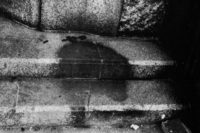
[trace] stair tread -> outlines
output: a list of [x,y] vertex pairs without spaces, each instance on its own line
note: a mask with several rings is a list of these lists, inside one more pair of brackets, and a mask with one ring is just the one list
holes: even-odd
[[32,30],[22,26],[0,16],[0,76],[57,76],[62,75],[66,77],[79,78],[89,78],[110,79],[114,78],[121,79],[130,78],[128,79],[137,78],[144,78],[169,75],[166,73],[171,73],[172,75],[176,63],[169,55],[169,53],[159,47],[159,45],[156,41],[151,39],[114,37],[113,38],[97,36],[97,35],[77,33],[48,33]]
[[[67,127],[62,125],[58,126],[34,126],[26,127],[20,126],[22,127],[4,128],[0,128],[0,132],[3,133],[16,133],[14,132],[21,133],[58,133],[56,132],[63,133],[95,133],[93,132],[98,133],[169,133],[173,132],[178,133],[191,133],[191,132],[185,124],[184,126],[184,123],[178,119],[171,119],[173,120],[166,121],[160,124],[161,123],[153,124],[147,124],[141,125],[133,124],[126,128],[112,128],[104,127],[94,128],[96,127],[84,128],[83,127],[75,128]],[[164,124],[168,123],[167,124],[167,125]]]
[[169,81],[152,80],[146,81],[135,81],[91,80],[47,79],[22,79],[11,81],[6,79],[0,81],[0,105],[1,119],[0,125],[9,124],[11,125],[15,123],[26,124],[43,124],[54,123],[61,124],[65,123],[70,124],[74,121],[72,116],[79,117],[81,121],[83,119],[91,125],[95,125],[98,121],[100,125],[109,122],[113,125],[119,124],[125,120],[129,123],[130,122],[141,123],[164,120],[174,115],[174,113],[181,111],[185,105],[177,97],[173,95],[173,84]]
[[54,133],[58,133],[56,132],[63,133],[163,133],[162,129],[157,125],[146,125],[137,130],[134,130],[130,128],[69,128],[60,126],[38,127],[22,128],[4,129],[0,130],[3,133],[16,133],[14,132],[21,133]]

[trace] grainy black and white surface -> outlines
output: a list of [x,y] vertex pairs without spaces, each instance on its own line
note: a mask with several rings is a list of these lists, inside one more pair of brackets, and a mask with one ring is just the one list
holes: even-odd
[[135,36],[138,34],[147,34],[152,35],[158,30],[162,23],[166,13],[167,4],[167,0],[102,0],[64,0],[60,1],[50,0],[22,0],[18,1],[12,0],[2,0],[0,7],[0,11],[5,13],[6,15],[15,20],[28,25],[34,28],[41,30],[60,31],[64,32],[69,31],[79,31],[99,34],[104,35],[126,35]]
[[168,5],[166,0],[124,0],[124,2],[122,10],[122,15],[120,20],[119,33],[123,35],[135,36],[138,35],[154,35],[159,29],[164,20],[164,18],[166,14],[167,6]]
[[195,27],[199,21],[199,15],[196,13],[199,8],[197,4],[184,0],[181,1],[165,0],[47,0],[0,0],[0,132],[6,133],[17,132],[37,132],[41,133],[50,132],[84,132],[103,132],[170,133],[190,133],[187,124],[193,131],[198,124],[189,124],[196,115],[198,115],[197,104],[198,91],[199,87],[198,82],[198,69],[199,53],[198,40],[199,30]]

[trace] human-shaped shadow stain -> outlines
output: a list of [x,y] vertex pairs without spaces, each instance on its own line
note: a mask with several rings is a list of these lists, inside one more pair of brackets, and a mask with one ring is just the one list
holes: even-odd
[[[71,124],[74,126],[81,126],[86,127],[85,123],[89,118],[90,120],[90,115],[94,113],[90,111],[90,106],[95,106],[100,107],[106,105],[112,105],[113,101],[116,105],[116,102],[121,102],[125,101],[128,97],[126,85],[126,81],[122,81],[118,82],[117,80],[111,81],[91,80],[85,80],[81,79],[77,80],[78,79],[74,80],[63,80],[61,84],[61,92],[64,96],[65,94],[65,99],[68,104],[70,104],[72,112],[71,115],[72,119]],[[109,112],[110,112],[111,111],[106,111]],[[110,113],[109,114],[110,117]]]
[[[126,87],[127,89],[127,84],[125,80],[118,80],[106,81],[102,82],[103,79],[107,79],[108,76],[111,80],[112,79],[120,78],[122,75],[122,79],[128,77],[127,73],[130,69],[127,59],[112,49],[104,46],[100,44],[96,44],[88,41],[77,41],[77,39],[73,38],[68,45],[68,43],[61,48],[58,53],[58,57],[62,59],[60,62],[60,70],[64,72],[64,74],[60,76],[65,77],[65,72],[71,70],[71,71],[78,70],[78,71],[72,73],[70,81],[63,80],[62,85],[63,90],[68,96],[68,100],[72,100],[73,104],[81,105],[88,104],[79,96],[82,95],[87,98],[89,94],[93,95],[92,94],[105,96],[117,102],[121,102],[127,99],[127,94]],[[83,73],[82,71],[88,71],[84,73],[90,73],[94,70],[91,69],[97,69],[96,80],[87,80],[87,77],[87,76],[81,74],[81,76],[76,73]],[[87,67],[81,68],[83,63],[89,64]],[[74,78],[86,78],[86,79],[82,80],[74,80]],[[71,69],[65,64],[72,65]],[[99,74],[101,74],[101,78],[99,78]],[[118,64],[123,64],[121,66]],[[77,75],[80,76],[81,77],[77,77]],[[72,68],[75,67],[76,69]],[[93,65],[99,65],[98,66]],[[79,67],[79,69],[76,68]]]
[[107,79],[129,79],[131,72],[131,67],[128,63],[127,59],[115,51],[113,49],[98,43],[94,43],[90,41],[85,40],[83,41],[79,41],[74,37],[69,40],[67,40],[71,43],[67,43],[58,51],[57,56],[61,59],[59,67],[59,69],[61,73],[60,77],[77,78],[86,78]]

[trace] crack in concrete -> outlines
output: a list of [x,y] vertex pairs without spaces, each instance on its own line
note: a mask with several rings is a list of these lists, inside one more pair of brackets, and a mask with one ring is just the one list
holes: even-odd
[[88,108],[90,108],[90,104],[91,94],[91,84],[89,82],[89,91],[87,91],[87,111],[91,110]]
[[16,85],[17,91],[16,99],[15,108],[17,106],[19,98],[19,90],[20,88],[18,82],[15,81],[14,84]]

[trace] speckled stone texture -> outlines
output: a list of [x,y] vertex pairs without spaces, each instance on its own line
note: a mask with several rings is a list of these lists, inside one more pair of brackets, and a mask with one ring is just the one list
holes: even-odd
[[[172,119],[174,120],[167,121],[162,123],[150,124],[139,125],[133,124],[129,127],[127,128],[110,128],[106,127],[96,128],[95,127],[91,128],[71,128],[63,126],[39,126],[21,127],[5,128],[1,128],[0,131],[2,133],[191,133],[191,132],[187,127],[181,120],[177,119]],[[168,125],[165,124],[167,123]],[[134,127],[135,125],[135,129]],[[167,131],[166,129],[167,127]]]
[[152,125],[145,125],[141,127],[137,130],[136,130],[129,128],[106,128],[108,127],[102,128],[68,128],[64,126],[34,126],[30,127],[6,128],[0,129],[0,132],[3,133],[163,133],[163,132],[159,125],[154,124]]
[[0,17],[0,76],[30,76],[34,77],[41,76],[57,76],[62,75],[63,77],[74,78],[84,78],[117,79],[150,78],[167,77],[170,75],[175,75],[174,71],[176,68],[176,63],[170,56],[166,50],[160,48],[157,41],[150,39],[135,38],[105,37],[93,35],[73,33],[47,33],[29,29],[19,25],[7,19]]
[[119,30],[120,34],[123,34],[131,36],[136,35],[154,34],[157,31],[155,30],[159,30],[159,26],[162,24],[166,11],[167,1],[165,0],[124,0],[122,15],[120,22]]
[[18,78],[14,79],[10,78],[0,79],[0,126],[17,126],[58,125],[64,125],[74,127],[78,126],[81,127],[125,127],[129,126],[133,123],[138,124],[160,122],[175,116],[174,115],[187,107],[182,100],[174,94],[175,88],[174,83],[170,80],[142,80],[138,81],[130,80],[123,81],[109,80],[87,80],[82,79],[78,80],[59,78],[60,79],[46,78]]
[[121,10],[122,3],[121,0],[62,0],[58,1],[54,0],[42,0],[42,16],[41,21],[42,25],[41,27],[46,30],[64,30],[69,31],[73,30],[78,31],[82,31],[95,33],[104,34],[108,34],[112,35],[117,33],[118,22],[120,18]]
[[83,19],[87,0],[58,0],[60,1],[54,0],[42,0],[42,4],[41,13],[42,14],[41,19],[41,24],[42,29],[51,30],[81,30],[80,27],[83,23]]
[[96,34],[107,35],[117,35],[117,33],[120,35],[128,35],[133,36],[138,35],[145,34],[149,33],[151,35],[157,31],[162,23],[166,12],[166,8],[167,4],[166,0],[102,0],[58,0],[60,1],[52,0],[17,0],[19,1],[11,0],[2,0],[0,6],[0,12],[6,12],[9,17],[13,19],[30,26],[45,31],[63,32],[72,31],[87,32]]
[[0,14],[4,14],[7,17],[9,17],[15,20],[25,24],[32,27],[37,27],[40,20],[39,19],[40,15],[39,10],[40,5],[39,0],[1,0],[0,3]]

